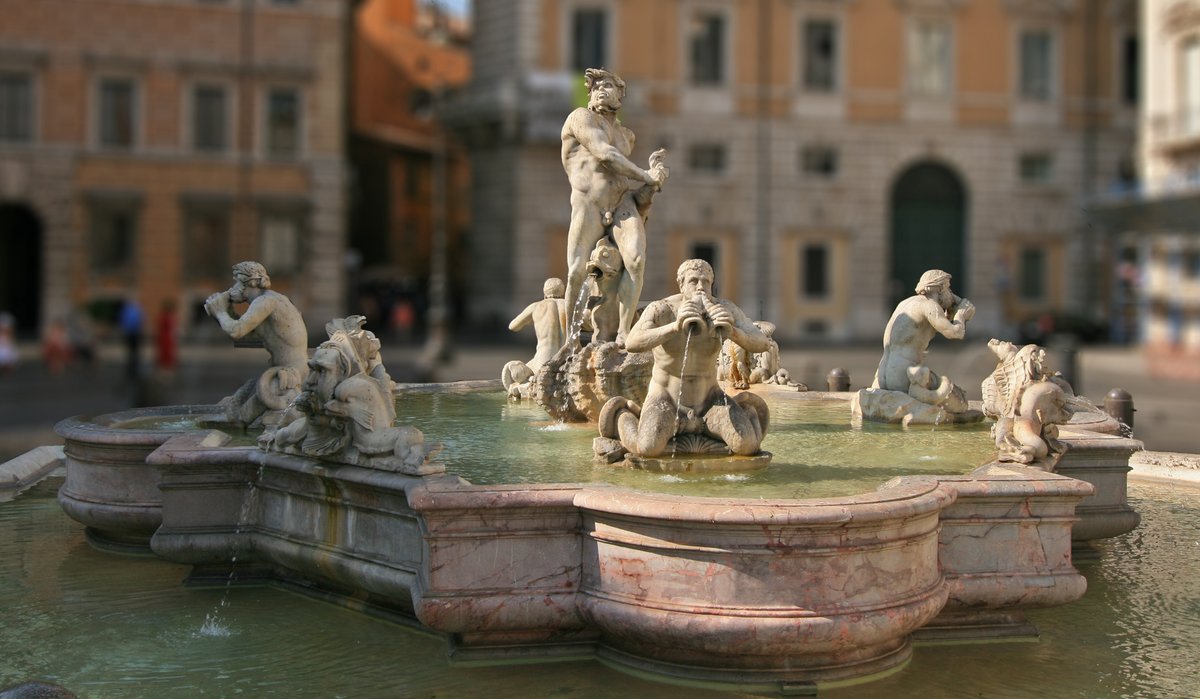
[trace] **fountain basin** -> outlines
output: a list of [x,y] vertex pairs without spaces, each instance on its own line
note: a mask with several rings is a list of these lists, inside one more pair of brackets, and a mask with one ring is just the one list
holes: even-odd
[[[964,474],[902,476],[859,495],[804,500],[700,497],[645,492],[606,484],[472,484],[454,475],[410,476],[322,462],[237,445],[223,432],[195,428],[158,435],[158,446],[138,464],[114,465],[77,445],[74,471],[68,468],[69,503],[82,500],[73,473],[95,502],[111,487],[113,509],[142,504],[127,498],[119,478],[152,478],[159,495],[150,546],[161,558],[193,566],[190,581],[265,580],[415,622],[446,637],[454,660],[486,662],[585,657],[677,679],[775,691],[860,680],[895,669],[911,658],[913,638],[996,638],[1035,634],[1022,611],[1068,603],[1082,596],[1086,582],[1072,565],[1071,545],[1076,506],[1096,490],[1088,483],[1037,468],[991,463]],[[1095,448],[1115,463],[1136,441],[1081,431],[1066,438],[1080,456]],[[126,414],[59,425],[75,443],[120,430]],[[135,429],[108,448],[133,460],[149,446]]]
[[67,478],[58,495],[60,505],[68,515],[86,526],[89,539],[95,544],[123,550],[147,550],[150,538],[161,523],[160,469],[146,462],[147,456],[172,437],[195,430],[200,423],[215,424],[223,419],[219,406],[168,406],[130,410],[93,417],[79,416],[63,420],[55,426],[55,431],[64,441],[64,453]]
[[454,476],[412,477],[246,449],[213,447],[211,433],[175,436],[148,459],[162,468],[163,522],[151,544],[160,557],[195,566],[193,580],[221,581],[229,578],[231,557],[240,560],[237,576],[264,577],[412,619],[447,636],[454,659],[489,662],[583,656],[681,679],[777,690],[800,683],[832,683],[867,677],[903,665],[911,655],[912,634],[929,624],[969,630],[979,617],[961,611],[1000,610],[1019,620],[1022,609],[1066,603],[1082,595],[1086,583],[1071,564],[1071,510],[1092,488],[1083,482],[1034,469],[985,467],[971,477],[897,479],[871,494],[811,501],[771,501],[685,497],[636,492],[604,485],[471,485]]

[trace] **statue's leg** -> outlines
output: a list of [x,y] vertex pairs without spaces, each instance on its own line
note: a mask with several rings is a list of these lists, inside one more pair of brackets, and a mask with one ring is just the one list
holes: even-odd
[[638,213],[631,196],[626,196],[616,213],[613,229],[613,237],[621,255],[624,268],[618,287],[618,296],[620,308],[620,321],[618,337],[622,341],[632,327],[644,281],[646,246],[646,240],[644,222]]
[[618,428],[622,444],[635,455],[645,457],[655,457],[663,454],[669,441],[674,435],[675,423],[675,403],[668,398],[661,396],[647,400],[643,405],[640,420],[631,413],[622,413],[618,419]]
[[600,209],[591,204],[572,201],[572,212],[567,243],[568,270],[566,294],[568,331],[572,323],[576,320],[583,309],[575,307],[586,279],[586,266],[592,249],[603,234],[603,228]]
[[734,454],[747,456],[758,453],[768,426],[768,408],[762,398],[753,393],[743,393],[728,400],[715,403],[704,416],[706,428],[710,435],[723,441]]

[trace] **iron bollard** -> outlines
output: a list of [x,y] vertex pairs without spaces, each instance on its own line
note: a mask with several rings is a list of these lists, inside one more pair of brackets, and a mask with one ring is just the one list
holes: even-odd
[[1134,422],[1134,415],[1136,411],[1131,394],[1122,388],[1114,388],[1108,392],[1103,403],[1105,412],[1132,430]]
[[840,367],[832,369],[827,376],[828,391],[832,392],[845,392],[850,390],[850,378],[846,370]]

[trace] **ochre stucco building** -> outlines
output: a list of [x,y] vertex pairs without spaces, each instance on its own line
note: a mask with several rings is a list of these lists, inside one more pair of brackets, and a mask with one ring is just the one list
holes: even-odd
[[185,309],[184,322],[194,320],[206,295],[229,286],[231,264],[247,258],[265,262],[277,289],[291,296],[316,330],[344,309],[346,48],[348,5],[340,0],[38,0],[0,0],[0,205],[0,304],[16,314],[23,328],[32,329],[85,306],[104,312],[132,293],[150,314],[168,299]]
[[776,322],[778,337],[797,341],[877,339],[896,299],[911,293],[921,271],[936,266],[954,273],[954,288],[976,302],[978,333],[1012,333],[1016,324],[1048,313],[1103,313],[1107,254],[1079,204],[1085,194],[1109,187],[1132,170],[1135,147],[1138,14],[1133,0],[501,0],[475,3],[472,82],[460,115],[473,165],[475,201],[470,241],[471,257],[487,271],[471,275],[470,309],[477,324],[496,325],[539,296],[544,278],[564,275],[569,188],[559,160],[559,127],[578,99],[581,69],[603,64],[629,82],[622,119],[639,136],[633,159],[643,164],[652,149],[667,147],[672,176],[651,212],[645,301],[672,293],[677,263],[697,255],[715,262],[719,291],[753,315]]

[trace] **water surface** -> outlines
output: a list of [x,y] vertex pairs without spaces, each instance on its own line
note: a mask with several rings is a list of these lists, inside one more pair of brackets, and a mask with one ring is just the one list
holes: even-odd
[[398,422],[419,426],[428,441],[443,442],[445,449],[439,457],[449,470],[476,484],[600,482],[671,494],[719,497],[806,498],[851,495],[869,491],[896,476],[919,474],[963,474],[996,457],[988,424],[907,427],[876,423],[852,424],[848,402],[804,399],[795,393],[766,394],[771,410],[770,427],[762,448],[774,454],[771,464],[764,470],[726,474],[660,474],[613,466],[594,460],[591,441],[598,435],[595,425],[574,425],[555,422],[535,403],[509,403],[501,393],[402,396],[398,401]]
[[[736,695],[672,686],[628,676],[592,661],[478,668],[451,665],[441,638],[272,588],[232,588],[223,607],[224,590],[182,588],[186,567],[150,557],[128,557],[95,551],[85,542],[82,526],[63,515],[55,502],[53,485],[43,484],[0,508],[0,687],[31,678],[58,682],[83,697],[487,697],[491,699],[562,697],[585,699],[652,697],[700,699]],[[1080,567],[1090,583],[1086,596],[1070,606],[1030,613],[1042,634],[1040,642],[917,647],[912,662],[897,674],[863,686],[823,691],[822,697],[854,699],[1024,698],[1200,697],[1195,644],[1200,634],[1200,503],[1197,490],[1166,485],[1134,483],[1130,489],[1132,505],[1144,516],[1140,529],[1104,544],[1102,560]]]

